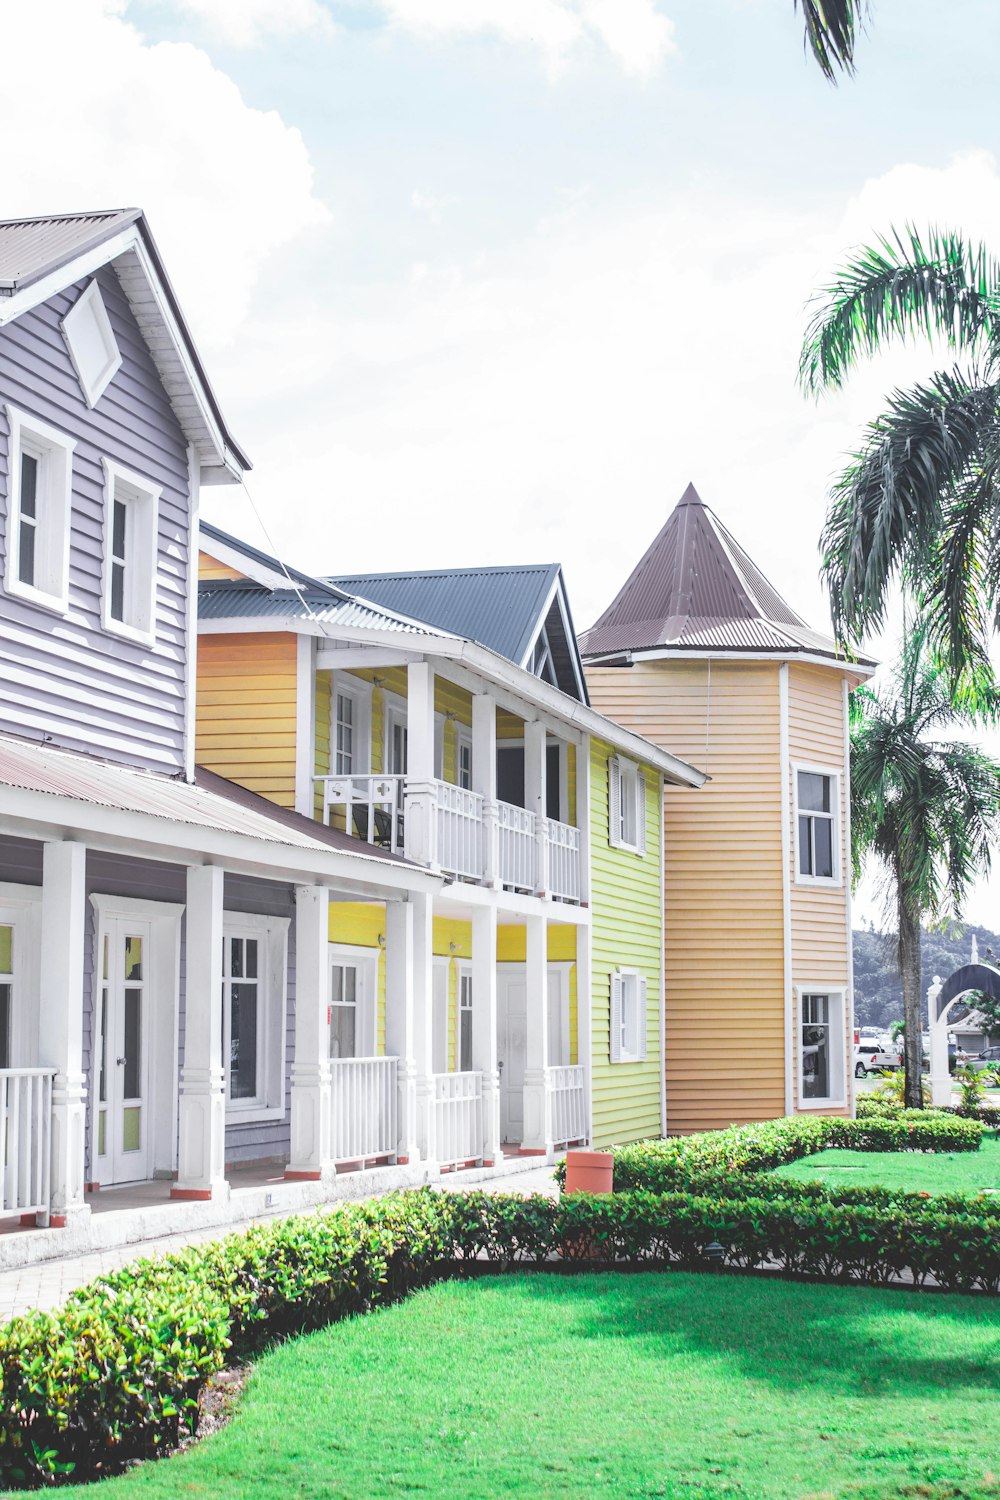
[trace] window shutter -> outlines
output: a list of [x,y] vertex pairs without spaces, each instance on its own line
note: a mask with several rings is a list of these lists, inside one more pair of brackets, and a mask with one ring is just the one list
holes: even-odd
[[639,976],[637,986],[638,995],[637,1014],[637,1056],[640,1061],[645,1061],[647,1054],[647,1032],[648,1028],[647,1013],[647,981],[645,976]]
[[621,1047],[622,1025],[622,980],[620,974],[612,973],[610,977],[610,1063],[618,1063],[622,1061]]
[[645,853],[646,847],[646,784],[645,777],[641,771],[635,777],[635,787],[636,807],[635,812],[636,844],[637,850],[641,853]]
[[609,790],[609,844],[618,845],[621,841],[621,809],[622,783],[620,762],[617,757],[611,757],[608,762]]

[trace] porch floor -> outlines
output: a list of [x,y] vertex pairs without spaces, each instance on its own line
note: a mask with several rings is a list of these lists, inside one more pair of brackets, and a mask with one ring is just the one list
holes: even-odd
[[[166,1178],[101,1189],[86,1196],[92,1215],[96,1215],[145,1208],[169,1203],[173,1182]],[[264,1187],[285,1185],[284,1168],[279,1164],[273,1163],[266,1166],[254,1166],[230,1169],[226,1174],[232,1197]]]

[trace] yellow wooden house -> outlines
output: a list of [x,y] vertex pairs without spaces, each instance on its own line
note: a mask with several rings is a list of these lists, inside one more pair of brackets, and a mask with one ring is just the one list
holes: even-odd
[[673,1134],[804,1112],[851,1113],[853,1104],[853,1019],[849,801],[848,693],[874,670],[873,662],[845,659],[832,640],[814,631],[793,611],[691,485],[618,594],[580,643],[591,700],[603,714],[699,765],[711,779],[696,795],[678,785],[665,788],[665,894],[666,1074],[669,1131]]

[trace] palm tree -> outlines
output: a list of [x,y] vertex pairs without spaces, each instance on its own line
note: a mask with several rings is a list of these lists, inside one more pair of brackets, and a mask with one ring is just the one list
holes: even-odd
[[967,244],[957,233],[932,231],[922,236],[911,226],[855,253],[820,296],[800,354],[800,381],[809,393],[840,387],[858,362],[897,340],[931,339],[943,342],[962,363],[936,372],[914,389],[893,391],[886,411],[868,426],[863,443],[834,484],[821,544],[837,635],[848,645],[857,644],[866,630],[884,625],[888,599],[899,580],[917,595],[956,684],[970,668],[988,674],[988,643],[1000,620],[1000,264],[983,246]]
[[826,78],[832,82],[836,81],[836,68],[849,74],[854,72],[854,55],[857,33],[868,9],[866,0],[793,0],[797,11],[801,5],[804,20],[806,42]]
[[921,924],[959,917],[972,880],[989,870],[991,841],[1000,827],[1000,765],[971,744],[933,738],[943,728],[982,722],[979,707],[967,699],[954,700],[947,673],[928,645],[927,625],[921,623],[908,632],[888,691],[855,690],[851,710],[851,816],[855,879],[869,856],[882,865],[897,917],[898,965],[903,991],[904,1019],[905,1104],[910,1107],[921,1106],[922,1025]]

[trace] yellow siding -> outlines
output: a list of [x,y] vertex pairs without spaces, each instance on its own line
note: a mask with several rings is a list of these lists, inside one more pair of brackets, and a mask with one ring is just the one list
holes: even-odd
[[[710,680],[706,662],[639,662],[629,669],[589,668],[587,678],[592,702],[600,711],[710,773],[712,779],[700,790],[665,788],[665,887],[667,1120],[670,1133],[688,1132],[784,1114],[784,941],[781,860],[778,664],[712,662]],[[595,918],[601,896],[595,887]]]
[[246,576],[237,570],[215,559],[201,550],[199,554],[199,580],[213,581],[218,580],[237,580]]
[[[592,906],[592,1041],[593,1141],[597,1147],[661,1134],[660,1102],[659,1012],[663,935],[663,913],[660,878],[662,822],[658,775],[646,768],[646,850],[644,856],[609,846],[608,761],[613,752],[610,746],[593,739],[590,759]],[[647,1057],[645,1063],[610,1063],[610,981],[616,966],[639,969],[647,981]]]
[[197,671],[197,728],[196,753],[198,764],[267,797],[282,807],[295,807],[296,672],[297,642],[294,634],[242,634],[200,636]]
[[[843,690],[840,675],[817,667],[792,665],[789,669],[789,748],[793,774],[789,786],[789,825],[793,832],[790,851],[792,964],[796,1039],[799,1034],[799,986],[824,986],[846,990],[848,985],[848,882],[850,878],[850,855],[846,840],[847,816],[847,748],[845,737]],[[815,886],[796,882],[794,823],[794,770],[796,762],[837,773],[840,779],[839,834],[839,866],[841,878],[837,886]],[[845,1006],[844,1056],[849,1065],[852,1056],[849,1032],[849,1006]],[[798,1051],[796,1045],[796,1107],[800,1105]],[[851,1086],[850,1066],[845,1069],[848,1091]]]

